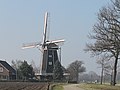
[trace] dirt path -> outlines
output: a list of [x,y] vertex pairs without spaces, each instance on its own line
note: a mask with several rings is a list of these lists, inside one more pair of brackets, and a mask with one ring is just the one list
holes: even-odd
[[79,84],[70,84],[68,85],[63,86],[64,88],[64,90],[85,90],[83,89],[82,89],[76,86]]

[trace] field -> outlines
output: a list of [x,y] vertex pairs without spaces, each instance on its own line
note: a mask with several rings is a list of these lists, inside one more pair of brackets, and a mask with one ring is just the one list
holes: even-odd
[[85,90],[120,90],[120,86],[114,86],[106,85],[94,84],[81,84],[77,87],[83,88]]
[[24,82],[0,82],[0,90],[48,90],[48,84],[46,83],[38,83]]

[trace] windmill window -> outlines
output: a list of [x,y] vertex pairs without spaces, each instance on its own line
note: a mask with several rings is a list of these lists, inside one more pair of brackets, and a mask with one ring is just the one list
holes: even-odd
[[49,57],[52,57],[52,55],[49,55]]
[[52,62],[49,62],[49,65],[52,65]]

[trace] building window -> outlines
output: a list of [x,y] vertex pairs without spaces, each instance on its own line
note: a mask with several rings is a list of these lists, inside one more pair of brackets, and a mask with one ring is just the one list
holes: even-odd
[[7,77],[8,76],[3,76],[3,80],[4,78],[6,81]]
[[0,72],[3,72],[3,67],[0,67]]
[[2,76],[0,74],[0,79],[2,79]]

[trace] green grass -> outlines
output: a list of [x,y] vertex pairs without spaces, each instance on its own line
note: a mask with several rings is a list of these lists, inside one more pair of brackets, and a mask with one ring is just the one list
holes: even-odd
[[63,86],[61,85],[54,85],[53,87],[52,85],[52,90],[64,90]]
[[80,84],[78,87],[82,88],[86,90],[120,90],[120,86],[114,86],[106,85],[94,84]]

